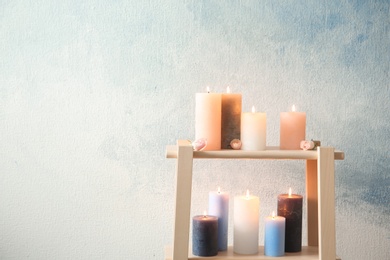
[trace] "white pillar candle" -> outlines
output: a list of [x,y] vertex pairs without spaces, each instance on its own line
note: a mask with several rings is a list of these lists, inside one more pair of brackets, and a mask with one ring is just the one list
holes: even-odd
[[250,195],[248,190],[247,194],[243,196],[236,196],[234,199],[234,225],[233,248],[234,252],[238,254],[254,254],[258,253],[259,237],[259,214],[260,202],[259,197]]
[[295,112],[295,107],[293,104],[292,112],[282,112],[280,115],[280,149],[285,150],[299,150],[301,141],[305,140],[306,118],[306,112]]
[[254,106],[252,108],[252,112],[242,113],[241,122],[241,140],[242,144],[241,149],[244,150],[266,150],[266,113],[261,113],[255,112]]
[[213,93],[197,93],[196,95],[195,136],[196,140],[203,138],[207,139],[207,144],[204,150],[221,150],[221,94]]

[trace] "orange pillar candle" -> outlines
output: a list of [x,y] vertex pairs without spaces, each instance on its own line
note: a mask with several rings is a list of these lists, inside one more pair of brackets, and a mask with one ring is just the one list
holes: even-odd
[[285,150],[300,150],[300,141],[305,140],[306,120],[306,112],[295,112],[295,107],[293,104],[292,112],[282,112],[280,115],[280,149]]
[[207,145],[203,150],[221,150],[221,94],[214,93],[210,93],[208,89],[208,93],[197,93],[196,95],[195,136],[196,140],[203,138],[207,139]]

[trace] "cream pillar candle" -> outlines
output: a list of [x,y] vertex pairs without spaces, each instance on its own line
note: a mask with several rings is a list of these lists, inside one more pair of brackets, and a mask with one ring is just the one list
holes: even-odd
[[266,113],[256,113],[254,107],[252,107],[252,112],[246,113],[242,113],[241,122],[241,140],[242,144],[241,149],[244,150],[266,150]]
[[236,196],[234,199],[234,222],[233,245],[233,251],[238,254],[254,254],[258,253],[259,237],[259,214],[260,202],[259,197],[250,195],[248,190],[247,194],[243,196]]
[[234,139],[240,139],[241,112],[242,102],[242,95],[237,93],[230,93],[230,90],[228,86],[226,94],[222,94],[222,101],[221,136],[221,149],[232,149],[230,142]]
[[207,144],[204,150],[221,150],[221,94],[213,93],[197,93],[196,96],[195,135],[195,139],[205,138],[207,140]]
[[295,107],[294,105],[291,112],[282,112],[280,115],[280,149],[285,150],[300,150],[300,141],[305,140],[306,118],[306,112],[295,112]]

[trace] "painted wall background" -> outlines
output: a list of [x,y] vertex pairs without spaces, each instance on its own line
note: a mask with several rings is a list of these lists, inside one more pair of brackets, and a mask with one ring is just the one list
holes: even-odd
[[[336,163],[336,189],[337,253],[344,259],[390,259],[390,176],[389,151],[390,122],[389,109],[390,5],[387,1],[71,1],[0,1],[0,259],[163,259],[163,246],[172,242],[174,181],[175,160],[165,160],[165,146],[176,143],[176,139],[192,139],[194,135],[194,95],[209,86],[215,91],[223,92],[228,84],[234,91],[243,93],[243,110],[248,112],[252,104],[267,113],[267,145],[278,145],[279,113],[296,104],[298,109],[307,113],[307,136],[344,151],[347,159]],[[275,197],[292,186],[296,192],[304,194],[304,166],[301,162],[249,161],[196,161],[194,167],[193,201],[192,216],[207,208],[207,193],[219,185],[233,196],[249,189],[261,197],[261,219],[276,207]]]

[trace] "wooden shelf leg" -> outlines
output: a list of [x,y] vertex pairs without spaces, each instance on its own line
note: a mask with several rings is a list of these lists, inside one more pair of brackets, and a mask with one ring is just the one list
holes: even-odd
[[177,145],[178,152],[176,170],[175,212],[173,251],[173,260],[181,260],[188,259],[189,238],[190,216],[191,202],[192,180],[193,156],[193,146],[186,140],[178,140]]
[[318,205],[319,237],[319,260],[325,260],[336,259],[335,222],[335,186],[334,163],[334,148],[330,147],[318,147]]
[[318,246],[318,201],[317,170],[317,160],[306,160],[306,188],[307,210],[307,222],[308,242],[308,246]]

